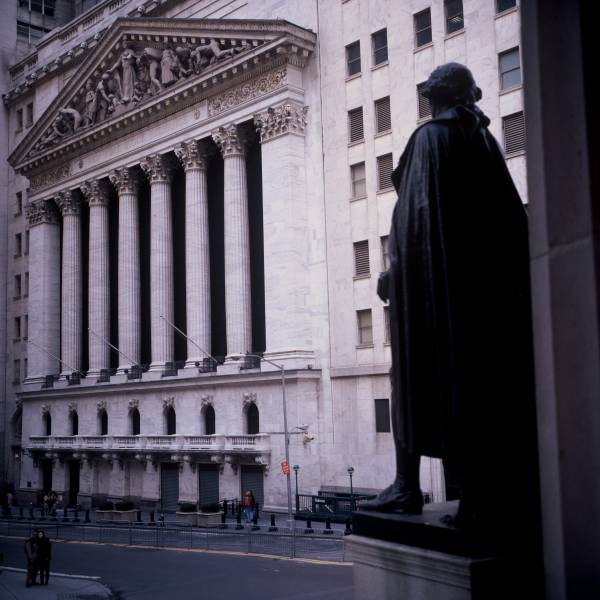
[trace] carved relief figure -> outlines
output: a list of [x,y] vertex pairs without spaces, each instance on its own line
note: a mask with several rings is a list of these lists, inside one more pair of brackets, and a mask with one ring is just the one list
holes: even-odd
[[225,58],[234,56],[237,53],[241,52],[243,48],[237,48],[233,47],[225,50],[222,50],[216,39],[210,39],[209,43],[198,45],[190,54],[194,70],[196,73],[200,73],[203,69],[217,61]]
[[143,70],[143,78],[147,78],[149,86],[149,91],[151,95],[155,95],[159,93],[163,90],[163,86],[160,80],[160,76],[161,66],[160,61],[162,57],[162,51],[154,48],[145,48],[142,54],[138,60],[138,67]]
[[121,101],[125,103],[131,102],[135,89],[135,84],[137,80],[136,68],[137,56],[133,50],[131,42],[125,42],[123,51],[119,59],[109,71],[115,77]]
[[174,50],[170,48],[165,48],[162,53],[161,66],[161,81],[163,85],[168,86],[176,82],[179,78],[179,72],[180,62]]
[[92,126],[96,122],[97,100],[97,95],[96,91],[91,80],[87,80],[85,87],[85,105],[83,115],[82,127]]
[[97,110],[96,117],[99,122],[103,120],[109,115],[109,110],[112,105],[111,93],[109,87],[110,74],[104,73],[98,83],[96,88]]

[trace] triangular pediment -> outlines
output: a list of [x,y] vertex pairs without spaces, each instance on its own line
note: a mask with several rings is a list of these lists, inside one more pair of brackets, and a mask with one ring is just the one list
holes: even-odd
[[199,84],[206,93],[206,88],[222,89],[223,84],[264,65],[266,61],[293,60],[302,65],[314,48],[316,37],[314,33],[282,20],[182,19],[135,18],[117,20],[93,52],[83,63],[10,156],[9,161],[14,168],[27,175],[43,170],[93,141],[97,144],[110,142],[106,132],[131,128],[136,120],[136,114],[171,106],[182,97],[197,93]]

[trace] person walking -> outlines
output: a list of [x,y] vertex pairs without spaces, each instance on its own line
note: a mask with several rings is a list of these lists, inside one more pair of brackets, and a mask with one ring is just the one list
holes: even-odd
[[49,538],[45,534],[44,530],[39,530],[37,543],[38,547],[37,557],[40,580],[40,585],[47,585],[49,580],[50,571],[51,549],[51,543]]
[[251,490],[246,490],[244,494],[243,503],[244,514],[246,523],[251,523],[254,514],[254,510],[256,505],[255,499]]
[[38,563],[38,530],[34,529],[30,537],[24,542],[24,550],[27,562],[26,563],[26,588],[36,584],[36,580]]

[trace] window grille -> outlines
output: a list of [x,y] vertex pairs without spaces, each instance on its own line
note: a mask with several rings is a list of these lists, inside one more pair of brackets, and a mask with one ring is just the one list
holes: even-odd
[[387,271],[389,268],[389,250],[388,248],[389,236],[383,236],[379,239],[381,240],[382,264],[383,271]]
[[378,191],[386,190],[393,187],[391,176],[393,169],[393,158],[391,153],[378,157],[377,158],[377,171]]
[[361,72],[360,42],[358,41],[346,46],[347,76],[351,76]]
[[369,247],[368,240],[357,242],[354,243],[355,276],[369,275],[370,271],[369,262]]
[[28,127],[32,126],[33,122],[33,103],[28,103],[26,107],[26,126]]
[[446,33],[449,34],[460,30],[464,28],[464,24],[463,5],[462,0],[445,0],[446,24]]
[[22,214],[23,204],[23,199],[22,192],[16,192],[16,203],[14,216],[18,216]]
[[432,42],[431,16],[431,12],[430,8],[428,8],[414,15],[415,45],[416,48],[423,46]]
[[364,139],[363,111],[362,107],[361,107],[348,111],[349,143],[360,141]]
[[366,196],[366,180],[365,163],[361,162],[350,167],[351,172],[352,194],[352,198],[358,198]]
[[383,133],[391,130],[391,119],[390,96],[375,101],[376,133]]
[[20,317],[15,317],[14,320],[14,338],[16,339],[20,339],[21,337],[21,321]]
[[372,34],[373,65],[377,65],[386,62],[388,59],[387,36],[387,32],[386,28]]
[[496,5],[496,9],[497,13],[500,13],[510,9],[511,8],[515,7],[517,3],[516,0],[497,0]]
[[521,84],[521,74],[519,50],[518,47],[499,54],[500,89],[504,90]]
[[389,399],[385,398],[386,399],[375,399],[375,415],[376,433],[386,433],[391,431]]
[[15,256],[20,256],[22,253],[22,237],[21,233],[17,233],[19,234],[15,234]]
[[431,104],[430,100],[423,95],[424,85],[425,87],[425,82],[424,82],[417,85],[418,116],[418,119],[424,119],[432,117],[432,111]]
[[20,366],[20,361],[21,360],[17,359],[13,361],[13,383],[17,384],[20,383],[21,379]]
[[525,122],[524,114],[522,111],[503,117],[504,148],[507,155],[523,151],[525,151],[526,147]]
[[391,343],[390,317],[389,306],[384,306],[384,343]]
[[16,114],[16,131],[18,132],[22,130],[23,128],[23,113],[22,109],[17,109]]
[[20,274],[14,276],[14,298],[20,298],[22,293],[21,279],[21,275]]
[[358,341],[359,345],[369,345],[373,343],[372,326],[372,314],[370,308],[365,310],[358,310],[357,313],[358,335]]

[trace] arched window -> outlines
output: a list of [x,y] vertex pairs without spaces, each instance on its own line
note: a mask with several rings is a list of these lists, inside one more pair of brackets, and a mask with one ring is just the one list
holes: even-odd
[[176,414],[174,408],[170,405],[165,412],[165,429],[167,435],[176,435]]
[[44,435],[47,436],[51,436],[52,434],[52,421],[51,416],[49,412],[45,412],[43,416],[43,427]]
[[215,412],[213,406],[209,404],[204,411],[204,431],[206,435],[211,435],[215,434]]
[[255,403],[251,403],[248,407],[246,412],[247,424],[247,434],[259,434],[259,410]]
[[70,414],[70,421],[71,435],[75,436],[78,435],[78,415],[77,411],[72,411]]
[[106,409],[101,409],[98,413],[98,425],[99,435],[108,435],[108,417]]
[[129,414],[130,422],[130,431],[131,435],[140,435],[140,414],[137,408],[131,409]]

